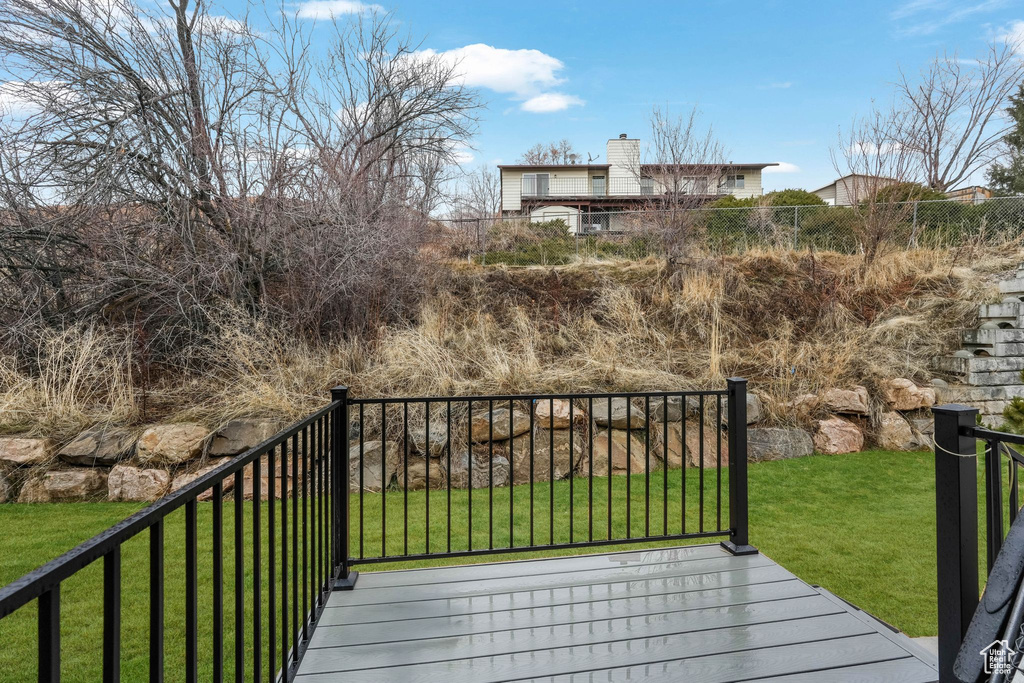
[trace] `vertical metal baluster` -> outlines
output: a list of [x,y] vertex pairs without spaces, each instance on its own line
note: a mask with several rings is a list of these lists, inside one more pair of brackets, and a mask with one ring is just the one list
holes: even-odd
[[387,470],[387,462],[388,456],[387,451],[387,405],[383,400],[380,404],[381,408],[381,475],[382,479],[381,486],[381,542],[382,548],[381,557],[383,558],[387,556],[386,494],[389,482],[384,480]]
[[197,504],[194,498],[185,503],[186,532],[185,551],[185,582],[186,586],[185,623],[185,678],[188,683],[198,683],[198,625],[197,526]]
[[612,406],[612,396],[607,397],[607,410],[608,424],[606,428],[607,446],[607,522],[608,533],[607,537],[609,541],[613,538],[613,513],[612,476],[613,462],[611,424]]
[[[663,456],[663,535],[668,536],[668,488],[669,430],[668,426],[669,404],[669,397],[666,393],[662,400],[662,408]],[[683,466],[685,469],[685,444],[680,443],[680,447],[682,455]]]
[[252,542],[253,556],[253,670],[252,677],[253,681],[258,681],[262,676],[262,589],[261,581],[262,567],[262,547],[261,531],[262,527],[261,512],[262,486],[262,456],[257,456],[252,462],[253,481],[252,479],[252,496],[253,538]]
[[446,515],[447,523],[446,527],[447,543],[447,552],[451,552],[451,512],[452,472],[451,423],[451,413],[452,405],[450,400],[446,402],[446,432],[447,486],[447,494]]
[[570,504],[569,509],[570,513],[569,520],[569,541],[571,544],[574,540],[574,483],[575,457],[573,436],[574,428],[574,407],[572,397],[569,398],[569,445],[568,449],[569,453],[569,494]]
[[289,627],[288,554],[289,550],[288,527],[287,513],[288,509],[289,481],[288,474],[288,442],[286,438],[281,444],[280,478],[281,484],[281,621],[281,658],[282,678],[287,681],[288,659],[288,653],[290,640]]
[[1015,521],[1019,508],[1018,481],[1018,466],[1015,460],[1011,457],[1008,463],[1008,479],[1010,487],[1009,495],[1010,503],[1010,521],[1011,525]]
[[688,409],[687,396],[681,393],[681,414],[680,421],[682,462],[681,475],[681,534],[685,534],[686,524],[686,481],[687,459],[686,447],[687,441],[687,415]]
[[308,481],[309,477],[309,435],[310,429],[308,425],[302,429],[301,441],[302,463],[302,546],[302,605],[301,609],[302,619],[302,641],[307,644],[309,640],[309,564],[311,560],[308,531],[308,515],[309,493]]
[[721,473],[722,469],[722,406],[721,395],[716,395],[717,408],[716,417],[716,444],[717,448],[716,487],[716,504],[717,508],[716,513],[716,530],[722,530],[722,525],[721,517],[722,509],[721,505],[722,481]]
[[593,441],[594,437],[593,420],[593,398],[591,395],[588,399],[588,406],[587,417],[588,423],[586,432],[588,437],[588,541],[593,542]]
[[[364,403],[359,403],[359,423],[360,427],[358,451],[358,470],[359,490],[358,495],[359,503],[359,557],[364,559],[364,538],[366,530],[364,501],[365,481],[365,464],[364,460],[365,454],[365,440]],[[382,450],[382,463],[381,476],[383,480],[385,470],[383,461],[384,455]]]
[[705,410],[705,396],[702,392],[699,396],[699,430],[698,434],[699,442],[699,531],[704,532],[704,432]]
[[631,446],[632,442],[631,405],[631,399],[627,397],[626,399],[626,455],[627,467],[626,490],[626,539],[632,538],[631,507],[631,488],[632,470],[631,466],[632,462]]
[[[487,506],[487,548],[495,550],[495,401],[488,399],[487,404]],[[513,434],[509,431],[509,440]]]
[[244,676],[244,657],[245,649],[244,626],[244,573],[243,556],[244,534],[244,489],[243,471],[240,467],[234,474],[233,494],[234,528],[234,629],[235,681],[242,681]]
[[468,503],[467,507],[468,521],[468,550],[472,552],[473,546],[473,521],[472,517],[473,507],[473,493],[474,491],[472,473],[473,455],[472,423],[473,425],[472,400],[467,400],[467,409],[469,417],[467,422],[468,428],[468,452],[467,475],[467,487]]
[[290,494],[292,503],[292,566],[291,581],[292,595],[291,648],[296,658],[298,653],[299,616],[298,611],[299,595],[298,597],[299,577],[298,561],[299,557],[298,548],[298,497],[299,491],[298,468],[299,457],[298,440],[298,432],[292,435],[292,470],[291,477],[292,485]]
[[650,395],[645,396],[645,419],[644,423],[645,449],[645,536],[650,537]]
[[510,435],[508,457],[509,467],[508,484],[507,486],[509,498],[509,548],[514,548],[514,457],[513,421],[514,403],[510,398],[509,403],[509,433]]
[[535,470],[535,403],[532,399],[530,403],[529,422],[530,443],[529,450],[529,517],[530,525],[529,544],[531,548],[535,545],[535,490],[534,486]]
[[223,486],[222,482],[217,482],[213,488],[212,533],[213,549],[212,567],[213,617],[213,664],[213,680],[218,683],[223,680],[223,642],[224,638],[223,619],[224,612],[223,597]]
[[430,402],[425,400],[425,456],[424,460],[425,464],[425,553],[430,554],[430,470],[431,464],[430,437]]
[[149,679],[151,683],[161,683],[164,679],[164,569],[163,565],[164,553],[163,519],[155,522],[150,528],[150,560],[149,564],[150,578],[149,663],[150,661]]
[[549,398],[549,422],[548,426],[549,446],[549,545],[554,545],[554,495],[555,491],[554,470],[554,445],[553,436],[554,432],[551,428],[551,420],[554,414],[553,403],[553,398]]
[[[276,457],[276,449],[272,448],[268,453],[268,499],[267,503],[268,517],[267,529],[268,543],[268,573],[267,577],[268,599],[268,679],[271,683],[275,683],[277,676],[277,579],[276,565],[277,561],[276,540],[276,494],[278,467]],[[330,425],[330,429],[334,429],[335,425]],[[329,561],[333,562],[333,554]],[[333,572],[328,572],[329,577]]]
[[117,545],[103,557],[103,599],[104,603],[103,622],[103,679],[105,683],[113,683],[120,681],[121,627],[121,546]]
[[38,651],[38,682],[43,683],[57,683],[61,677],[60,671],[61,653],[60,630],[60,594],[61,586],[58,584],[41,594],[37,600],[38,614],[37,629]]
[[409,446],[408,441],[409,436],[408,423],[408,401],[403,401],[403,450],[404,454],[403,497],[403,554],[408,555],[408,528],[409,524],[408,509],[408,492],[409,488],[408,469]]
[[311,560],[312,564],[311,573],[314,586],[312,598],[312,604],[315,609],[323,608],[322,595],[322,534],[321,501],[322,495],[320,471],[322,435],[322,425],[325,418],[321,416],[317,421],[311,435],[314,442],[311,451],[312,501],[311,517],[313,521],[312,538],[313,547]]

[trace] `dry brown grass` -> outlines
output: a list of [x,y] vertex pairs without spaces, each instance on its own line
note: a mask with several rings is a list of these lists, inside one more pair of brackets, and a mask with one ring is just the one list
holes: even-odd
[[[414,324],[380,329],[374,339],[313,343],[289,335],[287,331],[237,315],[226,315],[204,343],[187,352],[207,370],[202,375],[166,377],[152,393],[163,408],[146,419],[198,419],[212,425],[240,415],[299,417],[325,401],[329,387],[346,382],[360,396],[701,388],[721,386],[727,375],[750,377],[752,389],[768,399],[769,410],[777,420],[796,420],[780,405],[799,393],[902,376],[924,381],[931,378],[930,359],[958,347],[958,330],[973,323],[978,304],[998,298],[991,274],[1013,267],[1023,254],[973,254],[969,261],[952,252],[919,250],[882,255],[868,268],[859,256],[761,251],[694,263],[669,271],[660,262],[517,269],[459,267],[450,271],[427,300]],[[38,376],[27,374],[0,360],[0,388],[5,430],[26,429],[64,434],[95,420],[131,421],[139,419],[138,394],[127,381],[131,344],[112,335],[76,328],[47,340]]]

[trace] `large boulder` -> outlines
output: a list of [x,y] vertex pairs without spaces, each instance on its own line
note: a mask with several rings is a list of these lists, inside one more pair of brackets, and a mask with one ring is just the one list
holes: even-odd
[[502,441],[529,431],[530,425],[530,415],[514,409],[511,416],[507,407],[496,407],[492,410],[485,410],[474,412],[471,417],[472,442]]
[[13,485],[10,479],[5,472],[0,471],[0,503],[4,503],[9,502],[13,494]]
[[157,500],[168,492],[171,484],[171,476],[168,471],[160,469],[148,469],[125,465],[116,465],[111,470],[107,481],[108,497],[110,501],[132,501],[145,502]]
[[838,417],[833,417],[828,419],[817,421],[815,434],[813,441],[815,449],[819,452],[827,454],[842,454],[862,451],[864,441],[863,432],[853,423]]
[[[211,460],[205,465],[193,471],[179,474],[173,478],[170,487],[170,491],[173,492],[178,490],[210,472],[231,460],[232,459],[227,457]],[[225,494],[233,490],[235,481],[233,474],[222,480],[222,492]],[[211,487],[199,494],[198,500],[203,501],[213,500],[213,491]]]
[[561,399],[538,399],[534,405],[535,426],[545,429],[567,429],[570,425],[570,412],[572,420],[578,423],[585,423],[586,419],[585,409],[575,406],[570,407],[570,401]]
[[907,451],[919,449],[925,443],[914,431],[911,425],[899,412],[889,411],[882,414],[877,437],[878,445],[881,449],[896,451]]
[[[609,474],[609,451],[611,455],[611,474],[643,473],[646,467],[645,448],[644,442],[637,438],[637,434],[631,434],[624,430],[613,429],[598,432],[595,436],[593,442],[593,473],[597,476],[605,476]],[[657,459],[652,451],[651,461],[653,470]]]
[[659,458],[666,458],[669,468],[677,468],[685,465],[689,467],[700,467],[702,460],[705,467],[717,467],[720,447],[722,465],[728,465],[728,440],[726,432],[718,430],[715,425],[704,423],[703,442],[699,420],[692,419],[685,422],[685,435],[682,425],[678,423],[668,425],[668,438],[666,442],[663,428],[652,430],[654,451]]
[[753,461],[775,460],[812,455],[814,448],[814,444],[810,435],[802,429],[796,428],[766,427],[748,429],[748,460]]
[[[404,453],[396,442],[388,441],[384,444],[378,440],[372,440],[363,442],[362,467],[362,486],[363,490],[378,492],[389,485],[404,460]],[[358,491],[360,487],[360,458],[359,445],[357,444],[349,449],[349,491]],[[420,456],[411,454],[408,461],[423,460]]]
[[[564,479],[570,477],[583,458],[586,441],[586,435],[569,429],[538,429],[534,432],[533,447],[533,481],[546,481]],[[511,461],[513,482],[517,484],[530,482],[530,445],[527,439],[516,439],[513,444]],[[502,457],[509,457],[503,451]]]
[[276,420],[262,419],[236,419],[228,422],[214,433],[209,450],[209,455],[213,457],[221,457],[237,455],[251,449],[275,435],[281,430],[282,423]]
[[[652,420],[656,422],[678,422],[682,420],[683,412],[683,400],[681,396],[670,396],[666,397],[658,397],[650,399],[651,415]],[[697,408],[690,406],[689,401],[687,404],[687,412],[696,412]]]
[[869,396],[866,387],[857,385],[850,389],[831,388],[820,393],[818,397],[820,403],[831,412],[841,414],[865,415],[869,414]]
[[436,423],[432,421],[430,427],[429,440],[425,426],[408,431],[411,450],[418,454],[426,453],[429,445],[430,457],[438,457],[443,455],[447,447],[448,439],[447,423],[443,417]]
[[145,430],[139,439],[136,446],[138,461],[144,465],[154,465],[173,466],[187,462],[197,457],[202,453],[204,445],[211,432],[201,425],[193,423],[174,424],[156,425]]
[[[25,481],[18,498],[18,502],[28,503],[73,502],[103,499],[107,490],[107,472],[97,469],[73,469],[75,470],[51,471]],[[30,528],[26,533],[31,533]]]
[[101,465],[110,466],[130,457],[134,449],[136,438],[129,430],[116,428],[99,428],[85,431],[80,434],[58,452],[58,457],[65,462],[76,465],[91,466]]
[[0,464],[11,466],[32,466],[45,464],[51,461],[54,444],[52,440],[47,438],[3,437],[0,440]]
[[934,445],[934,429],[935,427],[934,418],[929,417],[927,418],[911,418],[909,421],[913,430],[915,437],[922,447],[932,448]]
[[[446,488],[447,474],[444,469],[444,459],[438,458],[410,457],[407,466],[403,463],[398,466],[396,474],[398,486],[410,490],[421,490],[426,488],[435,489]],[[406,472],[408,476],[408,485],[406,485]]]
[[645,413],[642,407],[630,404],[630,399],[624,398],[612,398],[609,412],[609,401],[605,399],[594,399],[592,420],[600,427],[610,427],[615,430],[624,430],[628,427],[636,429],[642,428],[646,425]]
[[[746,424],[750,425],[761,421],[763,416],[762,400],[755,394],[748,393],[746,396]],[[722,424],[728,425],[728,410],[726,401],[723,400],[722,407]],[[706,400],[706,406],[710,406],[709,410],[714,411],[714,403]],[[713,420],[714,412],[711,413]]]
[[493,479],[493,486],[497,487],[509,485],[509,462],[507,458],[497,454],[491,457],[484,453],[473,453],[472,458],[472,470],[470,474],[470,456],[467,452],[463,451],[452,455],[449,475],[453,488],[487,488]]
[[919,387],[910,380],[905,378],[896,378],[883,383],[883,398],[890,409],[900,411],[910,411],[935,406],[936,394],[934,387]]

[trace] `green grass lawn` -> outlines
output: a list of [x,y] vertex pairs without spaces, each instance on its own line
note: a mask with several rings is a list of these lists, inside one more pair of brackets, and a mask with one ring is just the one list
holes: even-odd
[[[820,456],[750,465],[750,536],[754,546],[805,580],[820,585],[914,636],[935,634],[935,527],[933,457],[930,453],[894,453],[877,451],[843,456]],[[132,503],[0,505],[0,584],[11,581],[142,507]],[[595,478],[592,493],[584,479],[567,482],[534,485],[532,529],[536,543],[568,541],[571,522],[573,540],[608,538],[607,479]],[[526,544],[530,536],[530,486],[512,488],[514,516],[509,517],[510,488],[474,491],[472,528],[468,518],[468,491],[452,491],[452,549],[466,549],[471,534],[474,548]],[[102,567],[96,563],[63,584],[63,669],[66,680],[94,680],[99,677],[102,603]],[[123,548],[123,679],[145,679],[148,665],[148,534],[142,534]],[[400,492],[364,495],[361,503],[367,526],[361,549],[368,556],[380,555],[382,507],[386,517],[388,554],[426,550],[426,492],[410,492],[408,498]],[[183,511],[179,511],[166,520],[166,680],[182,679],[184,615]],[[678,533],[685,508],[687,532],[697,530],[700,514],[696,469],[686,470],[686,502],[682,500],[681,470],[650,474],[650,532],[661,533],[666,516],[668,533]],[[0,681],[23,681],[35,676],[35,610],[32,604],[0,622]],[[611,519],[613,537],[644,534],[649,518],[643,514],[648,482],[643,475],[611,478],[615,505]],[[200,656],[204,667],[209,667],[212,612],[210,504],[199,504]],[[225,503],[225,653],[229,660],[233,649],[233,521],[231,504]],[[439,552],[448,548],[447,491],[430,492],[430,551]],[[712,470],[705,479],[704,528],[714,530],[717,516],[716,480]],[[246,502],[245,591],[252,591],[251,503]],[[263,641],[267,641],[267,559],[266,508],[263,504]],[[465,562],[465,558],[362,566],[360,571]],[[567,554],[558,550],[476,560],[482,561]],[[726,475],[723,471],[722,525],[727,527]],[[360,499],[352,499],[353,525],[359,521]],[[632,508],[628,525],[625,512],[626,486]],[[251,610],[246,613],[247,640],[251,642]],[[360,553],[360,537],[353,535],[352,554]],[[401,522],[407,504],[410,523],[407,533]],[[593,532],[587,513],[593,496]],[[202,669],[200,679],[209,679],[209,668]],[[641,547],[679,544],[653,542]]]

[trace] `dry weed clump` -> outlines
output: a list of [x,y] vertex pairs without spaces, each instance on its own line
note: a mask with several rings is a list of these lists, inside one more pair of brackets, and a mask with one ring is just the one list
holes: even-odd
[[[859,256],[763,251],[667,267],[657,262],[518,269],[453,268],[427,297],[415,321],[379,328],[372,338],[311,341],[240,313],[225,314],[199,344],[190,348],[181,368],[203,368],[202,372],[168,370],[150,391],[162,408],[144,419],[198,419],[212,426],[241,415],[299,418],[325,402],[330,386],[345,383],[359,396],[473,395],[482,393],[712,388],[734,374],[750,378],[752,389],[768,399],[766,409],[776,421],[798,420],[785,406],[796,395],[835,386],[874,385],[881,379],[901,376],[927,382],[931,358],[958,347],[959,330],[972,324],[979,304],[998,298],[990,274],[1010,267],[1022,254],[994,255],[959,263],[952,252],[920,250],[879,255],[868,267]],[[37,368],[17,367],[9,357],[0,361],[0,384],[5,428],[64,432],[97,420],[130,421],[140,419],[139,392],[131,384],[131,343],[112,334],[77,327],[41,341]]]

